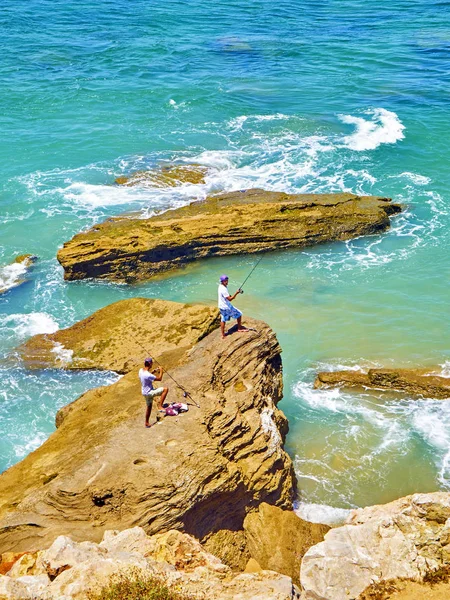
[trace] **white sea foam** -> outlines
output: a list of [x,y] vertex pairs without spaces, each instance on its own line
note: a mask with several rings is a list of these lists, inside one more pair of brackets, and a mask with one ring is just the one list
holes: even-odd
[[0,324],[2,328],[4,327],[13,331],[15,335],[21,338],[32,336],[38,334],[53,333],[59,329],[57,322],[52,317],[46,313],[40,312],[33,312],[35,313],[23,314],[13,314],[2,317],[0,321]]
[[442,377],[450,378],[450,360],[448,360],[439,366],[441,366],[441,372],[438,374]]
[[394,177],[399,178],[405,178],[409,179],[412,183],[416,185],[423,186],[428,184],[432,182],[430,178],[416,173],[408,172],[403,172],[398,175]]
[[294,512],[301,518],[309,522],[325,524],[332,526],[342,525],[350,514],[352,509],[348,509],[338,508],[322,504],[310,503],[300,501],[295,503],[294,508]]
[[22,262],[18,263],[14,263],[0,268],[0,292],[8,290],[17,285],[23,277],[27,271],[26,262]]
[[63,344],[56,342],[50,352],[55,353],[56,361],[63,365],[67,365],[72,362],[73,350],[65,348]]
[[277,113],[269,115],[243,115],[236,117],[232,119],[227,123],[227,127],[232,130],[236,131],[241,130],[246,123],[253,123],[257,122],[287,120],[295,118],[298,119],[300,118],[295,116],[290,115],[286,115],[281,113]]
[[269,442],[268,446],[271,453],[275,452],[275,451],[281,447],[282,442],[279,430],[275,423],[273,419],[273,409],[266,408],[261,411],[260,420],[261,418],[261,426],[263,430],[269,437]]
[[75,182],[64,188],[60,188],[60,192],[66,200],[73,203],[82,204],[93,207],[106,206],[114,206],[126,204],[132,204],[136,202],[149,201],[149,192],[143,186],[119,186],[95,185],[79,182]]
[[37,432],[32,436],[27,439],[26,443],[22,444],[15,444],[14,448],[14,452],[17,459],[18,460],[22,459],[35,449],[42,445],[43,442],[47,439],[48,435],[44,432]]
[[345,146],[353,150],[359,151],[372,150],[377,148],[382,144],[393,144],[404,138],[404,132],[405,127],[395,113],[382,108],[377,108],[364,111],[364,114],[373,117],[370,119],[348,115],[339,115],[340,120],[344,123],[356,126],[356,131],[351,135],[343,137]]

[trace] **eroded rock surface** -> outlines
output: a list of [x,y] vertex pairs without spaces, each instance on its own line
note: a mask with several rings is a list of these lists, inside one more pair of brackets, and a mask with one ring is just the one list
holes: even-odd
[[303,588],[302,600],[348,600],[357,598],[370,585],[401,579],[409,579],[420,582],[450,565],[450,493],[437,492],[428,494],[415,494],[387,504],[353,511],[345,525],[331,530],[326,534],[324,541],[309,549],[303,558],[300,577]]
[[201,258],[304,247],[335,240],[345,240],[362,235],[379,233],[391,226],[389,217],[402,209],[387,198],[360,196],[347,193],[340,194],[296,195],[252,189],[212,196],[203,201],[147,219],[119,218],[109,220],[75,236],[58,251],[58,259],[64,269],[66,279],[100,278],[124,282],[135,282],[181,266]]
[[[282,381],[280,347],[273,331],[265,323],[245,319],[256,330],[243,334],[231,334],[223,341],[217,329],[196,343],[203,330],[195,332],[189,347],[177,347],[164,353],[164,366],[171,367],[170,374],[190,392],[195,403],[186,414],[165,419],[150,429],[144,427],[145,405],[135,367],[115,384],[89,391],[74,402],[56,432],[39,448],[0,476],[0,551],[28,551],[47,547],[58,534],[70,535],[77,540],[98,541],[105,529],[119,529],[140,525],[149,533],[178,529],[202,539],[210,532],[241,529],[246,514],[263,502],[290,509],[294,484],[293,465],[283,446],[288,421],[276,406],[282,395]],[[152,309],[150,331],[160,329],[159,349],[170,343],[170,330],[162,328],[168,317]],[[182,391],[166,376],[163,383],[170,386],[169,401],[184,401]],[[91,339],[88,322],[79,333],[82,344],[82,330]],[[172,325],[178,329],[183,320],[181,315]],[[206,329],[210,326],[211,313],[207,312]],[[141,361],[146,355],[141,351],[136,353]],[[135,301],[141,314],[142,300]]]
[[218,310],[209,306],[183,304],[156,299],[134,298],[117,302],[105,307],[70,327],[51,334],[42,334],[34,336],[17,349],[28,368],[51,368],[112,370],[122,374],[128,372],[137,366],[141,366],[146,355],[164,357],[165,353],[170,352],[173,359],[177,351],[180,355],[219,325]]
[[161,535],[147,536],[142,528],[136,527],[123,531],[106,531],[103,540],[99,545],[86,542],[78,543],[66,536],[59,536],[48,549],[31,558],[30,562],[35,561],[27,576],[19,569],[12,569],[5,575],[0,575],[0,595],[5,600],[87,600],[87,591],[100,591],[117,573],[132,573],[133,577],[157,576],[171,586],[199,600],[206,598],[228,600],[293,600],[298,598],[290,578],[270,571],[236,574],[214,556],[204,550],[197,540],[188,535],[173,530]]
[[315,388],[326,387],[358,387],[404,391],[414,396],[442,399],[450,398],[450,378],[438,376],[430,369],[370,369],[367,373],[356,371],[345,371],[323,372],[318,373],[314,384]]

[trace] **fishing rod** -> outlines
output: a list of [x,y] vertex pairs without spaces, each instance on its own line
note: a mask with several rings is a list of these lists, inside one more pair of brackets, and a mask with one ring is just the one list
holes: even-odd
[[243,294],[243,289],[242,289],[244,285],[250,277],[257,267],[262,260],[264,256],[264,253],[255,264],[246,278],[239,288],[241,294],[242,292]]
[[[152,361],[156,363],[170,378],[183,392],[183,398],[189,398],[196,407],[200,409],[200,405],[195,401],[190,393],[184,386],[177,382],[175,378],[170,374],[156,358],[152,357]],[[148,354],[148,350],[136,339],[134,337],[134,341],[143,349],[146,354]]]

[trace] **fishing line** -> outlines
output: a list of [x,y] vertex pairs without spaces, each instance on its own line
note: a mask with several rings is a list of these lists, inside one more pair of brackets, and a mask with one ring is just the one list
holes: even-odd
[[243,294],[243,289],[242,289],[244,285],[250,277],[260,263],[264,257],[264,253],[255,264],[246,278],[239,288],[241,294],[242,292]]
[[[200,406],[193,398],[188,390],[184,386],[177,382],[175,378],[169,373],[157,359],[152,356],[152,361],[154,362],[162,368],[165,374],[167,374],[172,381],[183,391],[183,398],[189,398],[196,407],[200,409]],[[134,337],[134,341],[143,349],[146,354],[149,354],[147,349],[136,339]]]

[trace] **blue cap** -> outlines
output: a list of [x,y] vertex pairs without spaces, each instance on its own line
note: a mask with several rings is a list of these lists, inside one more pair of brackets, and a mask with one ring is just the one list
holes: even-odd
[[220,278],[220,282],[222,282],[228,279],[228,276],[224,274],[225,275],[221,275]]

